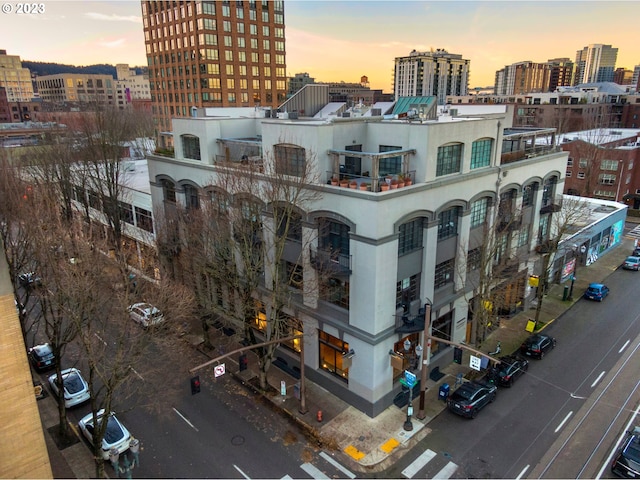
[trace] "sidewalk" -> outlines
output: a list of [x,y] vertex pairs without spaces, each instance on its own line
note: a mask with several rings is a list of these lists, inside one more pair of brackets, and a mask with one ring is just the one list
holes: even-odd
[[[286,396],[276,395],[269,398],[285,415],[298,424],[308,436],[321,440],[324,449],[329,452],[343,465],[354,473],[367,473],[383,471],[430,433],[429,422],[446,409],[446,404],[438,398],[439,386],[447,382],[453,391],[458,373],[465,375],[477,373],[469,368],[469,354],[465,352],[461,364],[452,363],[441,369],[444,376],[437,382],[427,380],[425,398],[425,420],[418,420],[415,416],[418,409],[418,400],[414,399],[413,431],[405,431],[403,427],[406,417],[406,407],[400,409],[393,404],[375,418],[371,418],[311,381],[306,382],[306,397],[307,414],[299,413],[299,403],[294,394],[294,386],[297,380],[275,366],[269,370],[269,384],[280,393],[281,381],[287,385]],[[539,321],[546,326],[555,321],[575,302],[579,299],[589,283],[603,281],[618,268],[633,249],[634,241],[624,236],[620,245],[599,258],[597,262],[587,267],[580,267],[579,276],[575,279],[573,301],[563,301],[564,285],[552,284],[542,306]],[[46,429],[57,424],[57,409],[54,398],[48,397],[38,401],[54,478],[90,478],[96,473],[91,453],[83,441],[59,451]],[[485,342],[483,350],[493,347],[500,341],[503,354],[511,353],[517,350],[522,342],[530,333],[525,330],[528,321],[535,317],[535,309],[531,308],[509,318],[502,318],[499,327],[491,333]],[[239,381],[248,386],[247,380],[256,374],[249,369],[241,373],[230,373]],[[195,335],[188,335],[195,345],[199,344]],[[322,410],[322,422],[317,421],[317,412]]]

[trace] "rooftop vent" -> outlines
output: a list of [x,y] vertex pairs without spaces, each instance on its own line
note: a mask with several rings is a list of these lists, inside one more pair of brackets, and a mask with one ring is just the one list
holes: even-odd
[[374,116],[380,116],[382,113],[381,108],[372,108],[371,111],[371,115]]

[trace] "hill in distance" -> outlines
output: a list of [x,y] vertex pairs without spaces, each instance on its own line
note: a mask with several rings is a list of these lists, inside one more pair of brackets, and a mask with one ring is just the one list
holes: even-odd
[[[116,70],[115,66],[106,64],[100,64],[85,66],[78,66],[54,63],[29,61],[24,61],[23,59],[22,64],[23,68],[28,68],[32,75],[40,76],[61,74],[66,73],[91,74],[95,74],[110,75],[116,78]],[[142,67],[129,67],[135,70],[138,74],[142,73],[143,69]]]

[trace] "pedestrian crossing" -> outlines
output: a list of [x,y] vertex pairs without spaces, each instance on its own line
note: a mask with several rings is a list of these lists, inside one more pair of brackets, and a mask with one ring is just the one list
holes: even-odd
[[[438,455],[430,449],[426,449],[412,462],[401,472],[402,478],[429,478],[442,480],[446,480],[454,477],[459,467],[456,463],[450,461],[448,455]],[[307,462],[300,465],[300,469],[307,475],[297,474],[281,476],[281,480],[292,480],[295,478],[307,478],[306,476],[315,480],[327,480],[333,478],[344,478],[355,479],[356,475],[341,464],[331,456],[325,452],[321,452],[320,457],[315,465]]]
[[[320,452],[320,458],[316,465],[308,462],[300,465],[300,469],[310,478],[317,480],[327,480],[331,478],[344,478],[355,479],[356,475],[336,460],[330,455],[325,452]],[[280,478],[283,480],[291,480],[294,478],[307,478],[303,475],[299,474],[295,474],[292,476],[288,474]]]
[[640,240],[640,224],[625,234],[625,236],[633,239]]
[[455,474],[458,469],[458,465],[453,462],[449,461],[442,467],[443,460],[445,457],[437,455],[434,451],[427,449],[421,454],[400,473],[406,478],[414,478],[419,472],[423,472],[419,477],[446,480],[450,478]]

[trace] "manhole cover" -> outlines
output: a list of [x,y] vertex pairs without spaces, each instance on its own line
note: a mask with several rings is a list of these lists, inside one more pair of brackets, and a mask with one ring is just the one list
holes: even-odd
[[243,445],[245,440],[243,436],[241,436],[237,435],[237,436],[232,437],[231,443],[233,444],[231,445],[238,446]]

